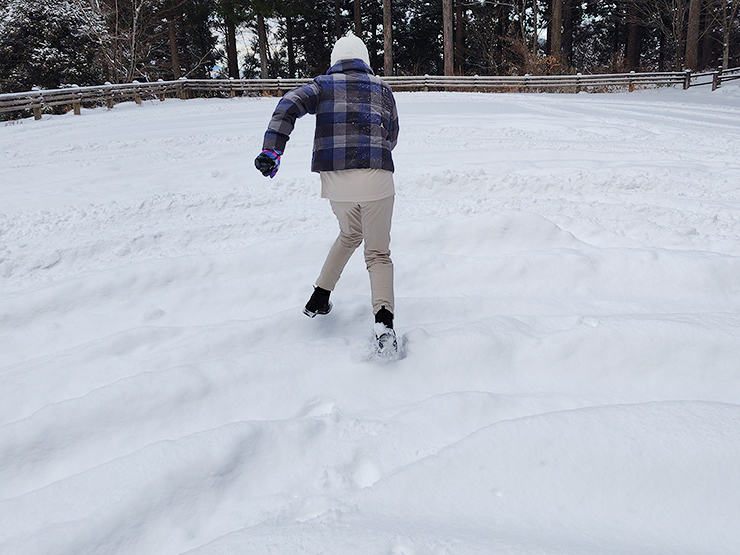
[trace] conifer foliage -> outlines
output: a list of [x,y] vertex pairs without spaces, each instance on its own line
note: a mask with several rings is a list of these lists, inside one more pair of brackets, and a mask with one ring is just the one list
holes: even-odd
[[33,87],[53,88],[68,84],[84,85],[99,82],[101,69],[97,59],[101,38],[106,32],[103,22],[91,11],[69,0],[7,0],[0,4],[0,92],[27,90]]

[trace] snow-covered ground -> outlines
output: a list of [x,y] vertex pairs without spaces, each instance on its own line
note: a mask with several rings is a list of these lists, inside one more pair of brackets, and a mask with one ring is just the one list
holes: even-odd
[[10,554],[178,554],[601,555],[735,555],[740,543],[740,86],[711,91],[706,88],[597,95],[399,93],[401,137],[395,154],[397,193],[392,248],[396,268],[397,324],[409,356],[389,365],[366,360],[372,322],[368,280],[360,252],[353,257],[334,294],[332,314],[311,321],[300,312],[336,232],[336,222],[309,167],[313,117],[300,120],[275,180],[265,180],[252,166],[276,99],[193,100],[121,106],[0,126],[0,552]]

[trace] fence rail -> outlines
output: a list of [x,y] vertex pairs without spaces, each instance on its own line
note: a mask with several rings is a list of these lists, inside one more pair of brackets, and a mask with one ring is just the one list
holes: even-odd
[[[71,106],[75,114],[79,114],[82,106],[97,106],[106,105],[110,110],[116,102],[134,101],[140,104],[144,99],[163,99],[170,97],[185,99],[195,96],[236,96],[248,94],[274,94],[281,95],[291,89],[311,81],[311,79],[278,79],[185,79],[144,83],[110,84],[49,90],[36,90],[16,93],[0,94],[0,113],[31,111],[36,119],[40,119],[44,109],[62,106]],[[724,82],[740,79],[740,68],[701,73],[681,72],[625,73],[619,74],[531,76],[392,76],[383,78],[396,90],[415,91],[446,90],[451,91],[530,91],[553,90],[565,92],[578,92],[582,90],[611,90],[615,88],[626,88],[631,91],[638,87],[680,85],[684,88],[711,84],[714,90]]]
[[730,81],[740,79],[740,67],[724,70],[720,69],[713,71],[698,73],[692,75],[692,79],[696,81],[691,83],[692,86],[712,85],[712,90],[716,90],[720,86],[722,82]]

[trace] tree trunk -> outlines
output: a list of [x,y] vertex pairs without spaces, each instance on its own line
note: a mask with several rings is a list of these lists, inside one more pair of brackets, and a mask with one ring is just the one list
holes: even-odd
[[731,3],[727,0],[722,0],[722,19],[723,41],[722,68],[725,70],[729,68],[729,62],[730,40],[732,30],[734,22],[738,14],[738,10],[740,9],[740,2],[735,2]]
[[686,36],[687,34],[687,23],[686,10],[675,10],[672,15],[672,37],[671,37],[676,48],[676,58],[674,64],[674,69],[678,71],[685,68]]
[[573,24],[573,7],[570,0],[563,0],[563,22],[562,45],[562,54],[564,61],[568,66],[572,65]]
[[360,0],[354,0],[354,34],[360,38],[362,34],[362,26],[361,5]]
[[383,23],[384,45],[384,76],[391,76],[393,72],[392,37],[392,23],[391,0],[383,0]]
[[563,19],[562,15],[563,4],[563,0],[552,0],[551,8],[552,14],[550,29],[551,30],[550,39],[550,54],[560,61],[562,58],[562,31]]
[[454,54],[455,62],[455,66],[458,74],[464,74],[465,70],[465,25],[463,5],[461,0],[456,0],[455,5],[455,50]]
[[177,44],[175,22],[170,18],[168,18],[167,23],[169,36],[171,55],[171,59],[174,77],[175,81],[181,78],[181,71],[179,55]]
[[640,65],[642,38],[642,29],[638,22],[630,22],[628,26],[628,32],[626,54],[626,69],[630,71],[637,71]]
[[724,33],[723,46],[722,69],[725,70],[729,69],[729,49],[730,41],[729,32],[729,28],[726,28]]
[[538,30],[539,24],[539,8],[537,0],[532,0],[533,24],[533,33],[532,52],[536,57],[538,53],[539,39]]
[[119,36],[120,38],[119,11],[118,0],[115,0],[114,7],[115,19],[113,41],[112,47],[113,53],[113,60],[111,80],[115,83],[120,83],[120,57]]
[[143,1],[139,4],[134,0],[133,5],[134,10],[133,13],[132,26],[130,42],[130,62],[127,77],[127,82],[133,81],[136,66],[137,58],[138,44],[137,40],[138,36],[138,26],[139,18],[143,5]]
[[334,0],[335,8],[335,35],[336,39],[341,38],[341,0]]
[[295,78],[296,76],[295,54],[294,43],[294,38],[293,19],[290,15],[286,17],[286,38],[288,54],[288,69],[290,78]]
[[643,30],[640,24],[638,8],[635,0],[628,4],[628,23],[627,42],[625,59],[626,63],[626,69],[630,71],[638,71],[640,63]]
[[499,37],[503,38],[508,34],[509,28],[511,21],[510,15],[511,7],[507,4],[503,4],[498,6],[496,14],[497,22],[496,27],[496,31]]
[[684,64],[684,68],[696,71],[698,67],[699,35],[701,8],[701,0],[690,0],[689,11],[686,45]]
[[443,51],[444,75],[449,76],[454,74],[453,33],[453,28],[452,21],[453,17],[452,6],[452,0],[442,0],[443,18]]
[[712,48],[713,38],[710,31],[712,24],[710,21],[710,7],[705,4],[702,10],[702,14],[700,30],[699,53],[699,68],[703,69],[711,66],[716,60],[712,60]]
[[241,76],[239,74],[238,59],[236,45],[236,26],[233,17],[226,17],[226,41],[227,51],[228,73],[229,77],[237,79]]
[[258,13],[257,17],[258,27],[258,34],[259,48],[261,72],[261,79],[268,79],[269,75],[267,52],[267,36],[264,16]]
[[[621,26],[620,22],[622,17],[620,7],[618,4],[613,14],[614,27],[614,31],[612,45],[612,60],[616,60],[616,55],[620,52],[621,30]],[[611,65],[615,65],[613,61]]]
[[378,35],[377,31],[378,27],[377,12],[374,10],[370,10],[370,39],[368,47],[371,66],[373,68],[379,72],[380,63],[377,45],[378,45]]

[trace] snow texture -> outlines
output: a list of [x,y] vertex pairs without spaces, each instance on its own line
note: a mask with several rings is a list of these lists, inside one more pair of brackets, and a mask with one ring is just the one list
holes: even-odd
[[366,357],[373,325],[367,274],[359,254],[351,260],[332,297],[334,311],[311,320],[301,313],[338,226],[309,169],[313,129],[311,118],[299,121],[275,180],[265,180],[252,166],[276,99],[190,100],[128,104],[0,126],[0,552],[16,554],[226,554],[553,555],[731,555],[740,546],[740,150],[740,86],[718,89],[665,90],[606,95],[398,93],[401,135],[395,156],[397,194],[392,246],[396,272],[396,325],[405,358],[383,364]]

